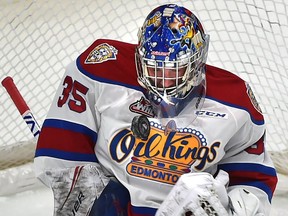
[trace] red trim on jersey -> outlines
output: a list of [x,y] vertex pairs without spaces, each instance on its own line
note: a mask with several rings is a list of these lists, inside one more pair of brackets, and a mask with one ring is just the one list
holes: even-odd
[[230,183],[230,185],[240,185],[244,183],[251,182],[256,182],[254,181],[265,183],[270,188],[272,192],[274,192],[276,187],[277,181],[277,176],[266,175],[262,173],[250,171],[229,171]]
[[[124,83],[128,85],[135,86],[139,86],[137,79],[137,75],[135,61],[135,51],[136,45],[113,40],[103,39],[99,39],[94,42],[86,51],[79,56],[79,62],[81,69],[93,77],[93,76],[108,80],[112,82],[120,83]],[[116,59],[107,60],[100,63],[94,63],[86,64],[85,61],[89,55],[92,50],[99,45],[104,43],[106,43],[117,49]]]
[[94,144],[90,137],[84,134],[59,128],[55,128],[45,127],[41,130],[41,135],[37,144],[37,149],[47,148],[50,149],[55,149],[68,152],[72,152],[88,154],[93,154],[94,152],[94,148],[95,142]]
[[230,72],[213,66],[207,65],[206,67],[207,89],[206,96],[209,98],[214,99],[224,104],[233,106],[237,108],[241,108],[247,110],[255,121],[264,121],[262,114],[256,110],[251,101],[247,93],[246,83],[240,78],[234,74]]
[[132,206],[131,202],[129,202],[127,206],[127,216],[154,216],[157,210],[158,209],[146,207],[136,207]]
[[127,206],[127,212],[128,216],[133,216],[132,211],[132,206],[130,201]]

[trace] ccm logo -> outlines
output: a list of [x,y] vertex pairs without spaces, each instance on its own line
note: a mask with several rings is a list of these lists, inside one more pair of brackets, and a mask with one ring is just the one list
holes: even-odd
[[200,111],[196,111],[196,115],[206,117],[210,117],[217,118],[226,119],[228,118],[228,114],[224,113],[220,113],[209,111],[202,110]]

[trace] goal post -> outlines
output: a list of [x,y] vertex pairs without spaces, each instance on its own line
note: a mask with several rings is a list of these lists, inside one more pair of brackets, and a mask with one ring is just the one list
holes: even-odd
[[[102,0],[72,1],[66,0],[59,1],[53,0],[15,0],[15,1],[0,1],[0,57],[0,82],[7,76],[12,77],[32,110],[35,117],[41,126],[43,122],[67,64],[71,62],[95,40],[99,38],[115,39],[131,43],[137,43],[137,32],[149,12],[158,5],[165,4],[160,0],[149,1],[117,0]],[[170,0],[165,3],[177,3],[192,10],[201,21],[206,31],[210,36],[210,44],[208,56],[208,63],[228,70],[238,75],[249,82],[259,102],[267,124],[267,146],[278,172],[287,177],[288,173],[288,89],[286,85],[288,81],[288,0],[203,0],[183,1]],[[35,142],[31,133],[25,124],[4,88],[0,87],[1,102],[0,131],[0,180],[5,177],[8,168],[18,170],[21,176],[23,171],[19,166],[33,161]],[[11,192],[17,192],[21,187],[11,187]],[[20,177],[21,181],[25,182],[25,177]],[[20,149],[24,150],[19,154]]]

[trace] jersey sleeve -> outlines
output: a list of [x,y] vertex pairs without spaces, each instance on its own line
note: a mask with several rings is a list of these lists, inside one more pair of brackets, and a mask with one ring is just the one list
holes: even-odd
[[229,173],[230,182],[229,184],[229,188],[232,189],[236,187],[245,188],[257,196],[261,202],[260,207],[261,211],[267,215],[269,215],[270,208],[273,195],[277,182],[277,177],[275,169],[267,151],[265,147],[265,133],[263,136],[249,147],[246,148],[238,153],[231,156],[222,161],[218,168]]
[[217,101],[226,106],[235,120],[236,133],[232,135],[225,147],[225,155],[219,164],[218,168],[223,170],[229,173],[230,183],[230,189],[237,187],[246,188],[255,194],[261,201],[261,210],[268,215],[272,198],[277,182],[277,177],[275,169],[266,148],[266,130],[265,121],[261,109],[251,88],[248,83],[231,73],[208,65],[209,78],[208,76],[208,86],[207,97]]
[[[257,110],[251,101],[255,100],[255,98],[249,98],[252,96],[250,95],[245,97],[248,105],[243,104],[242,111],[243,113],[243,107],[247,116],[245,120],[238,118],[236,114],[235,117],[239,125],[239,129],[235,135],[230,140],[227,145],[225,158],[220,164],[219,168],[229,173],[230,181],[230,190],[236,187],[245,188],[250,191],[258,197],[260,201],[260,211],[268,215],[271,205],[273,195],[277,182],[277,178],[276,171],[271,160],[268,152],[266,148],[266,129],[265,122],[258,105]],[[246,88],[250,88],[247,83],[246,84]],[[253,94],[250,89],[250,94]]]
[[45,120],[42,126],[40,135],[38,141],[34,160],[36,176],[41,177],[45,171],[58,168],[67,168],[87,164],[94,164],[98,162],[94,149],[97,142],[97,134],[99,126],[99,119],[97,111],[94,106],[96,98],[95,91],[95,82],[84,75],[78,72],[77,66],[75,61],[68,66],[59,86]]
[[[99,135],[100,125],[103,118],[100,118],[105,110],[111,106],[111,101],[107,89],[111,89],[111,86],[122,86],[134,89],[141,89],[138,84],[135,71],[135,67],[134,56],[135,45],[114,40],[102,39],[98,39],[93,43],[73,62],[68,66],[57,91],[54,99],[42,127],[38,142],[34,161],[36,174],[38,176],[42,175],[46,170],[58,168],[68,168],[88,164],[95,164],[99,163],[97,156],[103,152],[95,152],[95,150],[100,151],[97,145],[97,141],[100,142]],[[128,63],[132,67],[127,67]],[[101,131],[104,130],[102,124]]]

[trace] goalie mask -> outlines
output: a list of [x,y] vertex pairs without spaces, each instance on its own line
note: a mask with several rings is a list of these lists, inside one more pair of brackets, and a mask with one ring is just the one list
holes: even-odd
[[205,63],[207,58],[207,54],[209,41],[209,36],[205,34],[200,22],[194,14],[186,8],[178,6],[174,4],[168,4],[156,8],[148,15],[138,35],[138,45],[136,49],[136,61],[138,78],[138,82],[147,90],[146,95],[153,107],[156,116],[160,118],[168,118],[176,116],[190,103],[195,109],[199,109],[205,95],[206,84],[205,79]]

